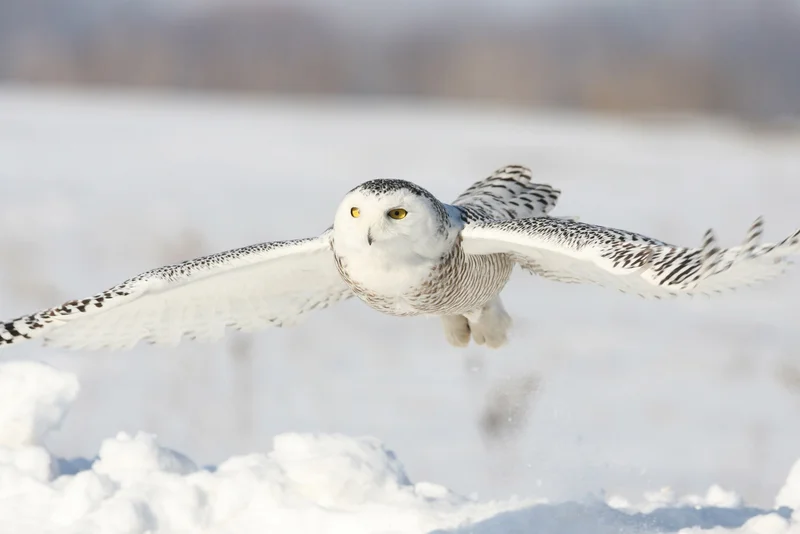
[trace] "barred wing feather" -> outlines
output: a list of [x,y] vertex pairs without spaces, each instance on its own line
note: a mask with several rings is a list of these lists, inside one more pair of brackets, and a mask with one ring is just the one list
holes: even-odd
[[658,298],[686,294],[711,294],[754,284],[779,276],[791,263],[789,256],[800,253],[800,229],[778,243],[762,244],[763,221],[759,218],[752,224],[742,245],[721,249],[711,229],[706,234],[699,248],[679,247],[636,233],[559,218],[539,217],[518,220],[473,223],[462,229],[462,247],[467,254],[508,253],[526,270],[552,280],[569,283],[591,283],[646,297]]
[[517,165],[509,165],[498,169],[488,177],[473,184],[458,197],[452,204],[459,207],[466,221],[487,220],[500,220],[542,216],[552,210],[558,201],[561,191],[549,185],[532,182],[532,172],[528,167]]
[[60,306],[0,323],[0,347],[27,339],[42,338],[47,345],[73,349],[113,349],[128,348],[141,341],[159,344],[176,345],[186,336],[206,341],[216,340],[224,335],[226,326],[251,331],[267,327],[294,324],[310,311],[323,308],[352,295],[336,269],[330,244],[329,231],[319,237],[254,245],[151,270],[86,299],[71,301]]

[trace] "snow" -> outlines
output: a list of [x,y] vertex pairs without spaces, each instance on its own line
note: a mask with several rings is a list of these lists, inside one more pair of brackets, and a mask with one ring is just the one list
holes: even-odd
[[77,390],[77,378],[72,374],[55,370],[51,366],[33,362],[0,363],[0,377],[17,379],[17,387],[0,390],[0,404],[15,406],[18,414],[27,414],[24,427],[40,429],[37,440],[19,440],[0,449],[0,522],[7,531],[17,533],[53,531],[80,533],[211,532],[258,532],[277,527],[283,532],[375,532],[390,524],[395,532],[424,532],[482,518],[519,505],[515,503],[478,503],[452,493],[444,487],[429,483],[412,484],[396,456],[375,438],[317,434],[284,433],[275,437],[272,452],[231,457],[213,468],[199,469],[188,457],[160,445],[154,435],[141,432],[133,436],[124,432],[103,441],[95,458],[79,464],[56,458],[38,442],[45,433],[55,428],[68,407]]
[[[188,457],[159,444],[156,436],[142,432],[132,436],[124,432],[103,441],[95,458],[78,462],[59,459],[39,443],[46,433],[56,428],[78,390],[76,376],[37,362],[0,363],[0,378],[14,377],[19,386],[0,390],[0,404],[15,406],[18,414],[26,414],[25,427],[40,429],[35,440],[19,440],[0,449],[0,523],[4,531],[19,534],[46,532],[97,534],[265,532],[302,533],[393,533],[472,532],[507,534],[518,532],[646,532],[675,531],[681,528],[714,528],[714,532],[756,532],[763,534],[800,533],[800,514],[794,518],[786,508],[774,511],[746,508],[736,494],[713,485],[705,496],[678,497],[668,488],[646,494],[642,503],[635,506],[618,497],[582,502],[552,503],[535,498],[485,502],[462,496],[436,483],[411,481],[398,457],[378,439],[334,434],[286,433],[275,436],[271,452],[234,456],[213,467],[198,468]],[[778,507],[800,499],[800,471],[794,468],[778,496]]]
[[0,368],[0,393],[5,402],[0,402],[0,446],[13,447],[41,442],[44,434],[53,428],[57,428],[65,416],[68,408],[77,395],[79,388],[77,377],[63,373],[51,367],[21,361],[6,364]]
[[800,461],[797,461],[792,467],[786,482],[777,495],[775,502],[775,507],[787,507],[795,509],[800,507]]
[[[780,506],[797,507],[795,463],[800,455],[800,363],[797,359],[800,272],[763,287],[709,300],[645,301],[591,287],[554,284],[517,273],[505,293],[506,307],[516,320],[510,345],[499,351],[448,348],[437,321],[383,317],[352,301],[321,312],[299,327],[229,337],[214,344],[186,343],[175,349],[143,346],[126,353],[69,353],[26,343],[0,351],[0,365],[45,362],[51,370],[4,369],[0,392],[13,391],[14,402],[0,402],[1,490],[19,496],[0,500],[3,515],[21,525],[12,532],[104,528],[110,532],[174,525],[173,531],[237,532],[279,521],[311,530],[528,532],[532,528],[562,532],[678,531],[682,528],[779,528],[789,516]],[[259,241],[314,235],[328,226],[337,200],[355,184],[377,176],[414,180],[443,198],[453,198],[474,180],[508,162],[528,164],[540,180],[563,189],[557,213],[633,230],[678,243],[696,244],[711,225],[724,243],[738,243],[756,215],[765,215],[767,240],[795,229],[800,188],[800,136],[792,132],[758,131],[718,120],[624,120],[556,113],[469,109],[446,104],[419,106],[401,102],[265,101],[145,94],[52,92],[0,87],[0,251],[0,317],[8,317],[87,294],[160,264]],[[241,504],[247,491],[258,493],[258,505]],[[397,453],[403,467],[383,454],[384,447]],[[38,392],[28,389],[27,381],[50,385]]]

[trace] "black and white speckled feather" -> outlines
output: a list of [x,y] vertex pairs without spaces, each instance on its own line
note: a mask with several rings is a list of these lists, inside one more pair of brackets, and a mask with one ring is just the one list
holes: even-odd
[[465,223],[476,221],[503,220],[542,216],[547,214],[553,209],[559,198],[561,191],[546,184],[533,183],[531,169],[520,165],[508,165],[498,170],[487,178],[473,184],[452,203],[462,211],[462,218]]
[[214,340],[223,336],[226,327],[250,331],[268,326],[291,325],[310,311],[324,308],[340,300],[351,297],[352,293],[336,272],[330,249],[330,230],[318,238],[257,244],[162,267],[143,273],[89,298],[70,301],[56,307],[0,323],[0,346],[27,339],[42,337],[48,345],[74,349],[127,348],[141,340],[161,344],[177,344],[184,336],[205,340]]
[[778,243],[760,244],[764,224],[760,218],[753,222],[742,245],[720,249],[711,229],[707,232],[700,247],[695,248],[675,246],[637,233],[567,220],[546,217],[505,221],[481,222],[469,226],[462,232],[464,250],[470,254],[511,254],[522,267],[537,275],[557,281],[575,283],[591,283],[649,297],[659,298],[684,294],[711,294],[754,284],[779,276],[791,263],[789,257],[800,252],[800,229]]

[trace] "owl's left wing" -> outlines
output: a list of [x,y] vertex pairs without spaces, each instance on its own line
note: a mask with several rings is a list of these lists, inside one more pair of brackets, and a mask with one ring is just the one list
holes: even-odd
[[706,233],[701,248],[675,246],[640,234],[558,218],[539,217],[526,219],[471,223],[462,230],[462,248],[468,254],[509,254],[523,268],[548,279],[570,283],[590,283],[646,297],[660,298],[682,294],[710,294],[753,284],[779,276],[790,263],[788,256],[800,253],[800,229],[779,243],[763,244],[759,241],[764,230],[761,218],[754,221],[742,245],[720,249],[711,229]]
[[86,299],[69,301],[63,305],[0,323],[0,347],[32,338],[42,338],[47,345],[73,349],[116,349],[133,347],[138,341],[175,345],[185,336],[208,341],[222,337],[227,326],[248,331],[274,326],[291,325],[311,310],[320,309],[353,295],[336,268],[328,231],[318,237],[253,245],[151,270]]
[[462,217],[465,221],[477,221],[500,220],[542,216],[551,211],[557,203],[561,192],[548,184],[534,183],[532,179],[532,171],[527,167],[519,165],[508,165],[498,169],[486,178],[474,183],[457,198],[452,204],[460,209]]

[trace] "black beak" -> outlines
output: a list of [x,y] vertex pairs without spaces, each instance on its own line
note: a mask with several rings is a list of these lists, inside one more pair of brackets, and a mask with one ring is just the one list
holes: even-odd
[[371,235],[371,230],[368,230],[367,240],[369,245],[371,246],[373,242],[373,239]]

